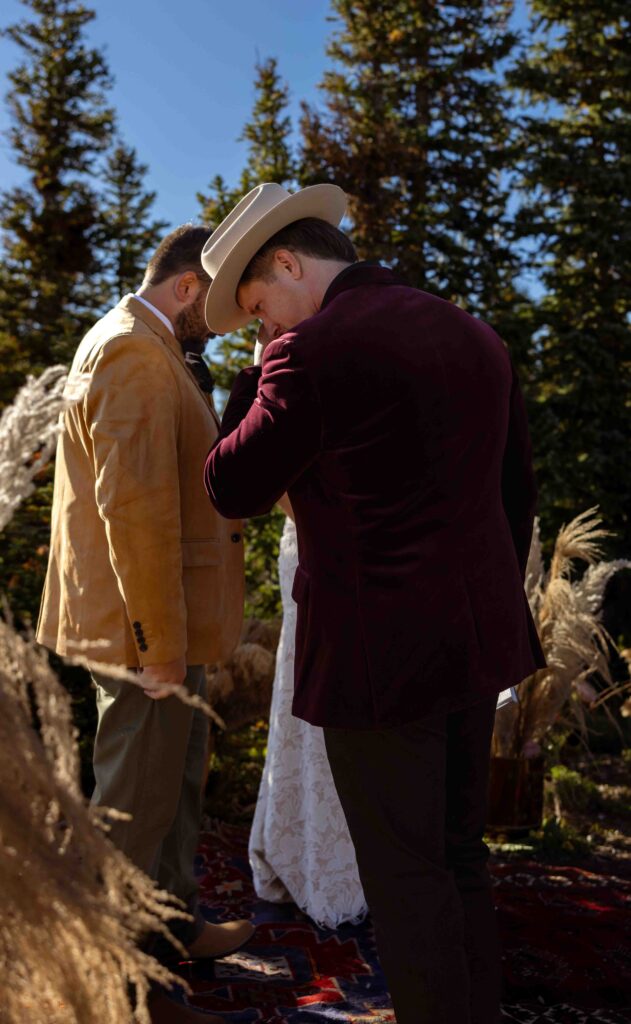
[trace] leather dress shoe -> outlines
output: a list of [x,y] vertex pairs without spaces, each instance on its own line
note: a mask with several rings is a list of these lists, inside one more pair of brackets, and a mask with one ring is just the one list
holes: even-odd
[[217,924],[206,922],[204,930],[200,934],[188,948],[189,958],[194,959],[221,958],[237,951],[251,939],[255,931],[255,926],[248,920],[238,920]]

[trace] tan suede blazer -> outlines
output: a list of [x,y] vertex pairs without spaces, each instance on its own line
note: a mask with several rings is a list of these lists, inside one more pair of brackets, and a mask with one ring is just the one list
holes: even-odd
[[217,414],[185,363],[181,348],[169,329],[131,294],[95,324],[79,346],[73,362],[66,393],[68,399],[56,459],[50,554],[36,640],[62,655],[80,654],[93,660],[134,667],[166,662],[185,655],[188,665],[227,659],[238,641],[242,623],[244,588],[242,523],[223,519],[209,503],[203,484],[204,460],[220,429]]

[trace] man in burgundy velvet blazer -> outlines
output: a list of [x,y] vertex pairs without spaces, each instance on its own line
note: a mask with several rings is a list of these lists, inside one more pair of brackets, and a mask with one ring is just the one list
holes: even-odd
[[[482,840],[490,742],[498,691],[520,682],[545,663],[523,587],[534,517],[536,492],[524,403],[506,346],[491,328],[452,304],[402,283],[392,271],[372,262],[356,262],[294,240],[292,227],[309,228],[306,219],[275,236],[259,254],[276,266],[249,267],[236,293],[250,317],[260,312],[269,334],[284,332],[266,346],[262,364],[240,372],[225,411],[220,437],[207,458],[206,489],[221,515],[238,518],[266,514],[286,491],[295,512],[300,559],[292,594],[298,606],[294,715],[324,728],[329,760],[357,851],[358,862],[399,1024],[490,1023],[498,1016],[498,951]],[[299,323],[274,323],[266,297],[283,287],[283,251],[297,258],[304,287],[315,312]],[[223,325],[209,318],[211,330]]]
[[206,484],[215,505],[225,517],[249,517],[266,513],[287,490],[295,513],[300,554],[294,589],[298,610],[294,714],[315,725],[369,727],[401,724],[435,711],[450,712],[518,683],[544,663],[523,585],[532,531],[536,495],[523,399],[506,348],[491,328],[446,301],[401,284],[390,270],[378,265],[356,264],[341,273],[327,290],[319,313],[267,347],[262,368],[252,367],[240,373],[224,414],[220,439],[207,460]]

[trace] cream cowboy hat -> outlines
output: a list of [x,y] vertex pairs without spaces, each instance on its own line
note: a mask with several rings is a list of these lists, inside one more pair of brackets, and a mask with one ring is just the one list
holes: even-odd
[[278,184],[266,183],[258,186],[246,195],[215,230],[205,245],[201,257],[202,266],[212,280],[206,299],[205,315],[209,329],[218,334],[224,334],[244,326],[252,317],[237,304],[236,295],[238,284],[248,264],[263,244],[281,229],[298,220],[305,218],[319,218],[338,227],[346,211],[346,195],[338,186],[327,184],[314,185],[292,194]]

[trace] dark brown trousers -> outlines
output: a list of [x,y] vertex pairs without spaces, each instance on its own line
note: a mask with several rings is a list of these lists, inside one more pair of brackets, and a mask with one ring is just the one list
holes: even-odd
[[374,924],[379,955],[391,995],[398,1024],[497,1024],[500,1014],[501,966],[497,925],[487,861],[489,852],[483,838],[487,809],[488,773],[496,696],[456,713],[429,716],[400,727],[374,730],[324,729],[325,743],[335,783],[356,850],[359,872]]

